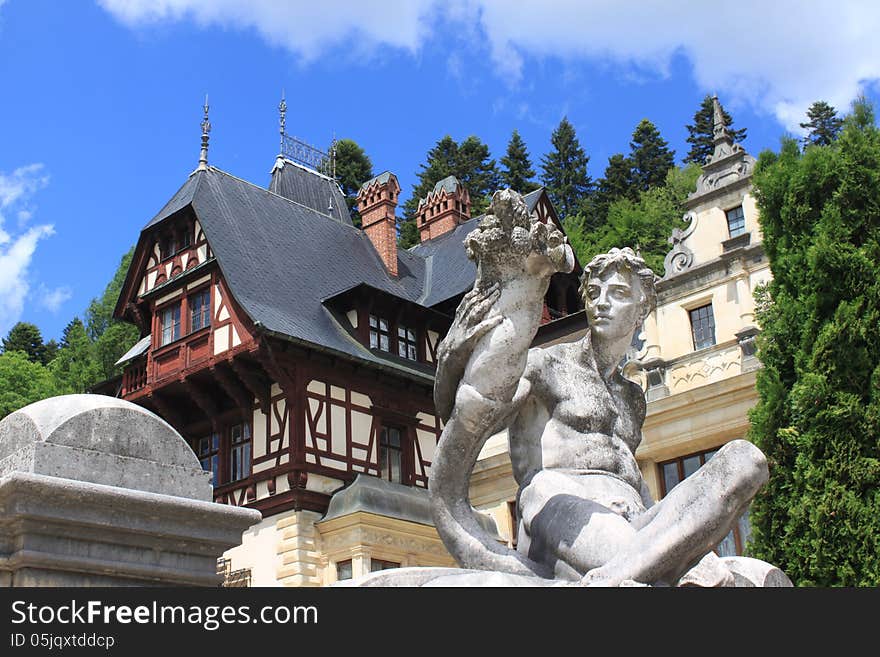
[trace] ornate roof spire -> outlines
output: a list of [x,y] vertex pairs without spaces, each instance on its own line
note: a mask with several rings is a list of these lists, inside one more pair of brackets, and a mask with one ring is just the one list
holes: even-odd
[[706,165],[718,161],[728,156],[742,152],[742,147],[734,142],[733,136],[728,129],[724,117],[724,112],[717,95],[713,95],[712,99],[713,103],[713,134],[714,152],[707,158]]
[[726,125],[724,121],[723,110],[717,95],[713,95],[713,136],[716,141],[720,138],[728,140],[732,143],[732,138],[729,133]]
[[211,125],[209,119],[209,111],[208,96],[206,93],[204,108],[204,117],[201,123],[202,132],[201,143],[201,149],[198,170],[206,170],[208,165],[208,154],[209,134],[211,129]]
[[287,105],[285,99],[285,94],[283,88],[282,90],[281,100],[278,106],[280,117],[280,145],[279,154],[283,154],[286,118]]

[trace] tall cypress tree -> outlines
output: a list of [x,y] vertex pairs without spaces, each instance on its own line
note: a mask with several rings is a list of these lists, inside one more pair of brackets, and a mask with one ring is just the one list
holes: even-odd
[[653,187],[661,186],[665,183],[668,172],[674,166],[674,151],[668,148],[668,144],[661,136],[655,125],[647,119],[643,119],[638,125],[632,135],[630,160],[632,164],[632,178],[634,190],[645,191]]
[[787,140],[779,154],[763,153],[753,175],[765,248],[774,277],[759,297],[758,319],[762,329],[758,354],[764,366],[758,373],[759,402],[751,414],[751,439],[768,456],[770,480],[753,501],[750,516],[753,532],[750,554],[780,566],[796,584],[827,586],[880,586],[880,320],[880,178],[880,133],[874,124],[871,108],[864,103],[855,106],[838,140],[829,146],[813,147],[801,153],[795,140]]
[[499,160],[502,166],[500,178],[503,185],[523,194],[533,191],[540,186],[532,180],[536,175],[531,163],[526,146],[518,131],[514,129],[507,147],[506,155]]
[[809,131],[802,141],[803,146],[814,145],[829,145],[838,137],[844,121],[837,116],[835,108],[826,102],[821,100],[813,103],[807,111],[808,121],[799,124],[801,128]]
[[563,218],[578,212],[592,190],[592,181],[587,172],[589,158],[580,145],[574,127],[564,116],[558,126],[553,132],[551,138],[553,149],[542,158],[542,182],[558,213]]
[[[707,157],[713,153],[714,149],[713,139],[714,119],[713,97],[707,94],[703,100],[693,119],[693,124],[686,125],[689,135],[685,140],[692,146],[683,160],[685,164],[693,162],[701,165],[705,163]],[[746,138],[747,128],[735,130],[732,128],[733,120],[729,113],[722,108],[722,115],[729,132],[735,142],[741,142]]]

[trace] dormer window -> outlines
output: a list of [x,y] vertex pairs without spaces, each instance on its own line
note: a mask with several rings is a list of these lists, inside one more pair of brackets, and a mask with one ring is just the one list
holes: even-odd
[[190,314],[190,332],[194,332],[206,327],[210,324],[210,289],[206,288],[188,297],[188,302]]
[[731,238],[736,237],[745,233],[745,223],[744,214],[742,206],[738,206],[726,211],[727,222],[729,231],[729,235]]
[[398,340],[398,355],[409,360],[418,360],[417,349],[416,333],[413,329],[400,325],[397,330]]
[[390,351],[390,332],[388,320],[371,314],[369,317],[370,337],[370,347],[379,349],[386,352]]
[[165,236],[160,241],[160,260],[164,260],[173,256],[176,252],[176,244],[174,236]]

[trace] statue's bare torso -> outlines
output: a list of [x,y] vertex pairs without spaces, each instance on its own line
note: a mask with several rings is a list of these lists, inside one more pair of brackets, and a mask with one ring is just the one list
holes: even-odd
[[510,429],[510,447],[515,479],[522,485],[539,469],[556,469],[574,473],[580,471],[602,471],[621,478],[636,491],[642,490],[642,477],[633,453],[642,439],[640,429],[645,413],[644,397],[640,387],[615,373],[606,383],[596,370],[588,339],[530,351],[524,378],[529,382],[529,393]]

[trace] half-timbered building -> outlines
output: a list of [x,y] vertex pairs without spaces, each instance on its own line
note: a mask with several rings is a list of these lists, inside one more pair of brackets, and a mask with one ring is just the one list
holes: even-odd
[[[264,520],[244,534],[242,545],[230,551],[227,567],[255,585],[316,585],[381,568],[404,565],[453,565],[430,522],[426,490],[433,451],[442,429],[433,409],[432,392],[435,354],[460,298],[473,284],[476,268],[466,257],[461,241],[476,225],[466,188],[454,177],[440,181],[420,205],[417,220],[422,242],[409,250],[397,249],[395,213],[400,185],[388,171],[365,183],[357,196],[363,229],[352,226],[344,197],[323,156],[312,160],[282,154],[277,158],[267,188],[248,182],[207,164],[207,126],[199,166],[142,230],[114,315],[137,324],[143,337],[119,361],[125,367],[118,394],[159,414],[182,434],[213,478],[215,502],[260,509]],[[543,333],[550,334],[582,307],[576,290],[578,272],[554,275],[546,299]],[[560,223],[546,194],[540,189],[524,197],[540,221]]]

